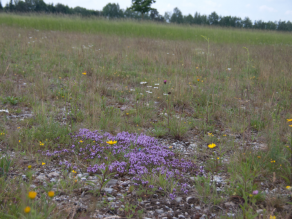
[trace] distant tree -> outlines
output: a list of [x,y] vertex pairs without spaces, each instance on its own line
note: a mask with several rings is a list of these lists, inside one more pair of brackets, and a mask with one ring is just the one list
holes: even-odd
[[276,30],[277,26],[276,22],[275,22],[270,21],[266,23],[266,28],[269,30]]
[[251,18],[246,17],[242,22],[244,28],[252,28],[253,27],[252,22],[250,19]]
[[8,10],[11,12],[15,10],[15,5],[13,4],[13,0],[10,0],[9,4],[8,5]]
[[142,14],[142,19],[144,18],[144,14],[149,12],[150,11],[155,9],[150,7],[152,6],[151,5],[157,1],[154,0],[132,0],[132,5],[129,9],[134,11],[139,12]]
[[0,0],[0,13],[3,9],[2,2]]
[[168,23],[169,23],[171,18],[172,14],[171,12],[165,12],[164,17],[165,21]]
[[66,14],[70,14],[71,12],[70,8],[66,5],[65,5],[58,3],[55,7],[55,12],[60,13]]
[[184,16],[183,21],[184,19],[184,23],[189,24],[193,24],[194,23],[194,19],[192,15],[190,13],[188,16]]
[[112,3],[108,3],[103,9],[103,16],[110,18],[118,18],[123,16],[123,13],[120,8],[119,4]]
[[218,14],[214,11],[214,12],[211,13],[208,17],[209,23],[212,25],[218,25],[219,23],[219,18],[220,18]]
[[42,0],[35,0],[35,11],[38,12],[48,12],[48,8],[46,3]]
[[181,11],[176,7],[175,9],[174,7],[173,13],[171,17],[170,22],[179,24],[183,23],[183,16]]

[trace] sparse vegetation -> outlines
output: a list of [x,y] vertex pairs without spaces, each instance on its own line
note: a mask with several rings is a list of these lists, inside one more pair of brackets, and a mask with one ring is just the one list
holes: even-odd
[[[0,51],[0,218],[75,218],[89,216],[102,212],[130,218],[143,218],[151,208],[141,204],[149,201],[154,206],[158,199],[169,201],[168,208],[176,209],[176,200],[183,196],[185,212],[194,214],[185,217],[198,216],[193,209],[208,216],[215,212],[217,218],[229,218],[231,213],[238,218],[255,218],[262,214],[263,218],[289,218],[291,214],[291,126],[292,113],[291,109],[292,61],[291,34],[276,33],[155,25],[156,24],[61,18],[7,15],[0,14]],[[121,180],[126,186],[119,190],[113,185],[122,195],[123,201],[112,203],[118,196],[113,197],[106,186],[116,180]],[[73,201],[60,208],[56,198],[71,197]],[[87,200],[87,206],[74,204],[80,198]],[[28,197],[29,191],[38,192],[34,199]],[[48,178],[47,170],[58,176]],[[178,142],[182,143],[187,149],[178,148]],[[187,201],[186,196],[197,197]]]

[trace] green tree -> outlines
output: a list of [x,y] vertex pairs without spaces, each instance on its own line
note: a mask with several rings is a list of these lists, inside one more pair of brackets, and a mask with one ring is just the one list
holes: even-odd
[[0,10],[3,10],[2,2],[0,0]]
[[171,23],[175,23],[179,24],[183,23],[183,16],[181,11],[176,7],[175,9],[174,7],[173,13],[170,20]]
[[192,15],[189,14],[188,16],[184,16],[184,23],[189,24],[193,24],[194,23],[194,19]]
[[215,12],[213,12],[209,15],[208,19],[210,24],[213,25],[218,25],[219,23],[219,19],[220,19],[219,15]]
[[119,4],[112,3],[108,3],[103,9],[103,16],[110,18],[118,18],[123,16],[123,12],[120,8]]
[[142,15],[142,20],[143,18],[145,13],[147,13],[152,10],[154,10],[154,8],[151,8],[151,5],[157,1],[153,0],[132,0],[132,5],[129,9],[133,10],[134,11],[140,12]]

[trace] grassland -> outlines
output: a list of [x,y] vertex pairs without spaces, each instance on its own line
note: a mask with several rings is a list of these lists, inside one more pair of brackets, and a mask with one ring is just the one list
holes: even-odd
[[197,26],[168,25],[150,22],[120,21],[120,20],[111,21],[99,18],[90,18],[86,19],[74,16],[72,17],[49,16],[25,15],[18,15],[4,14],[0,14],[0,24],[2,24],[24,28],[34,28],[40,30],[63,31],[88,33],[97,34],[107,34],[128,37],[137,37],[157,39],[192,41],[198,42],[203,41],[202,36],[208,36],[215,43],[251,44],[262,45],[291,45],[291,39],[292,37],[290,33],[282,33],[270,31],[241,30],[230,28],[213,28]]
[[[292,118],[291,102],[292,80],[291,74],[292,66],[291,34],[281,33],[195,27],[183,27],[148,23],[112,21],[92,19],[41,17],[0,14],[0,110],[8,110],[9,114],[0,111],[0,153],[12,155],[1,159],[0,192],[0,218],[49,218],[64,218],[71,215],[65,211],[60,212],[56,206],[46,201],[46,192],[52,188],[57,196],[64,193],[70,196],[77,195],[73,192],[84,187],[83,182],[73,184],[65,167],[61,186],[51,182],[45,188],[42,183],[37,185],[39,203],[35,204],[26,196],[35,177],[35,171],[41,171],[49,165],[56,167],[61,158],[45,156],[44,152],[70,148],[74,142],[69,134],[84,128],[110,133],[114,136],[124,131],[154,136],[171,145],[178,141],[196,144],[196,150],[191,152],[186,159],[205,168],[206,176],[191,184],[191,192],[199,199],[199,205],[208,210],[206,214],[211,213],[213,206],[219,206],[216,218],[229,218],[227,212],[233,212],[237,218],[271,218],[289,218],[291,214],[291,191],[285,188],[292,185],[291,170],[291,128],[286,120]],[[219,193],[215,189],[207,190],[215,174],[224,176],[228,186]],[[98,207],[94,204],[102,197],[97,191],[89,211],[73,214],[74,218],[89,216]],[[105,160],[85,161],[76,155],[67,159],[79,166],[99,164]],[[129,205],[144,197],[143,189],[139,187],[141,196],[136,195],[123,201]],[[139,209],[120,214],[126,218],[133,214],[136,218],[144,216]],[[228,209],[225,204],[231,200],[239,200],[233,210]],[[23,210],[26,205],[32,206],[31,214],[24,215]],[[176,150],[171,150],[181,159],[181,153]],[[166,195],[173,191],[165,187]],[[217,145],[212,149],[207,146],[213,143]],[[22,180],[22,175],[26,175],[27,180]],[[210,39],[208,43],[201,35]],[[106,209],[105,204],[99,209]]]

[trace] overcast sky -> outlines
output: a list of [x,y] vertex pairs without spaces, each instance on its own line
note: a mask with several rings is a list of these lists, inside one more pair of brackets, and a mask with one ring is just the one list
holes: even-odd
[[[227,15],[235,16],[243,18],[248,16],[251,20],[276,21],[281,20],[292,21],[292,0],[156,0],[156,3],[151,6],[158,10],[160,14],[164,15],[165,12],[170,11],[172,12],[175,7],[177,7],[182,11],[183,15],[194,14],[196,11],[202,14],[208,15],[212,12],[215,11],[220,15],[228,16]],[[88,9],[101,10],[108,3],[119,3],[120,7],[124,9],[131,6],[131,0],[43,0],[47,3],[60,3],[73,7],[80,6]],[[10,0],[2,0],[2,4],[4,5]]]

